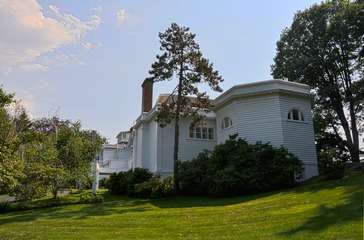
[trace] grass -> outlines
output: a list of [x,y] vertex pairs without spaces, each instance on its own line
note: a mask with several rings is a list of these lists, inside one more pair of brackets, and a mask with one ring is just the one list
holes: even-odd
[[99,204],[80,204],[9,213],[0,215],[0,239],[150,239],[282,239],[363,239],[363,207],[364,173],[355,173],[342,179],[322,182],[312,181],[301,186],[283,191],[243,197],[229,198],[179,197],[155,200],[141,200],[110,196],[106,192],[102,192],[106,202]]

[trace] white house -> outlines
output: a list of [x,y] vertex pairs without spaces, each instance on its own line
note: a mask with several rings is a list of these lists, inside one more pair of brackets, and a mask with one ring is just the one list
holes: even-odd
[[[303,162],[305,167],[304,178],[309,178],[318,174],[317,161],[314,139],[314,133],[311,112],[311,99],[310,90],[307,85],[280,80],[269,80],[259,82],[237,85],[231,88],[213,100],[214,107],[206,116],[206,120],[195,127],[191,127],[191,119],[186,118],[181,120],[179,142],[179,160],[183,161],[192,159],[205,149],[212,150],[216,144],[224,142],[230,135],[235,134],[253,144],[258,141],[269,142],[273,145],[278,147],[282,145],[295,155]],[[166,95],[160,95],[157,99],[156,104],[152,106],[153,82],[145,81],[142,85],[143,89],[142,100],[142,112],[133,125],[128,146],[130,153],[130,168],[139,167],[146,168],[155,173],[162,175],[170,175],[173,171],[173,156],[174,134],[173,123],[163,128],[155,121],[158,105],[167,99]]]
[[129,170],[131,168],[130,161],[130,152],[128,148],[128,142],[130,135],[130,131],[122,131],[116,137],[118,141],[117,144],[104,144],[96,159],[98,164],[98,171],[99,179],[108,178],[111,173]]

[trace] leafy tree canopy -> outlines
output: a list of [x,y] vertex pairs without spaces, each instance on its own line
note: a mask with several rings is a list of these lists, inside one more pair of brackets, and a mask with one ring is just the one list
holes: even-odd
[[317,4],[303,11],[298,12],[295,16],[292,25],[284,30],[277,44],[277,51],[272,68],[272,75],[276,78],[288,78],[288,80],[303,83],[310,85],[315,94],[315,108],[327,122],[330,129],[339,139],[343,130],[345,138],[344,143],[350,153],[352,160],[359,161],[359,140],[358,133],[363,129],[364,103],[364,1],[333,0]]

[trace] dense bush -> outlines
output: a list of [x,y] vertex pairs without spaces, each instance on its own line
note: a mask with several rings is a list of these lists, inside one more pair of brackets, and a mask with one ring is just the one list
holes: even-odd
[[0,202],[0,213],[4,213],[9,211],[11,209],[10,204],[10,203],[6,201],[4,202]]
[[107,182],[107,187],[110,193],[115,195],[119,195],[126,194],[127,192],[128,185],[128,181],[126,175],[126,173],[122,172],[118,172],[120,173],[115,173],[111,174],[109,179]]
[[148,181],[153,175],[149,170],[141,168],[136,168],[134,169],[129,171],[124,174],[126,174],[127,182],[127,192],[128,196],[134,196],[135,194],[135,185],[138,184]]
[[127,194],[125,195],[133,196],[135,191],[135,186],[136,184],[140,184],[147,181],[152,178],[153,174],[151,172],[146,169],[139,168],[135,168],[135,169],[124,172],[115,173],[111,174],[111,175],[107,183],[107,187],[109,190],[111,194],[118,195],[122,195]]
[[138,184],[135,185],[134,197],[145,198],[158,198],[165,197],[173,195],[174,191],[173,186],[173,179],[170,177],[163,179],[162,180],[159,176],[155,176],[146,181],[142,183]]
[[94,193],[88,192],[83,192],[80,196],[80,198],[79,203],[83,203],[87,204],[92,203],[102,203],[104,199],[103,198],[102,196],[93,194]]
[[180,182],[180,189],[182,193],[189,194],[205,194],[225,196],[255,192],[259,192],[283,188],[295,185],[297,181],[301,176],[303,168],[301,162],[292,154],[282,147],[276,148],[269,144],[264,144],[259,142],[255,144],[248,144],[244,139],[238,139],[236,135],[231,137],[223,144],[217,145],[213,151],[201,153],[196,159],[179,163],[178,177]]
[[340,179],[344,176],[345,172],[345,165],[344,161],[338,158],[337,155],[338,155],[335,149],[333,148],[331,149],[327,149],[320,152],[318,158],[319,173],[322,176],[326,179]]
[[209,163],[209,152],[206,151],[201,153],[194,159],[190,161],[182,162],[179,163],[178,175],[182,192],[190,194],[197,194],[197,195],[206,193],[206,191],[209,186],[209,181],[207,172]]
[[107,188],[108,180],[107,178],[102,178],[104,179],[99,180],[99,188]]

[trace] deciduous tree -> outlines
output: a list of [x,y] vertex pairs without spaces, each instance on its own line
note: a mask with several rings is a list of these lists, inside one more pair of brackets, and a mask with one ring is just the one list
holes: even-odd
[[359,139],[358,134],[363,126],[364,108],[364,1],[333,0],[314,5],[308,9],[299,12],[295,15],[292,25],[284,30],[277,44],[277,51],[272,68],[272,75],[276,78],[287,78],[291,81],[304,83],[310,85],[316,95],[315,106],[321,109],[322,117],[330,121],[329,125],[332,133],[339,138],[343,135],[345,144],[353,161],[359,161]]

